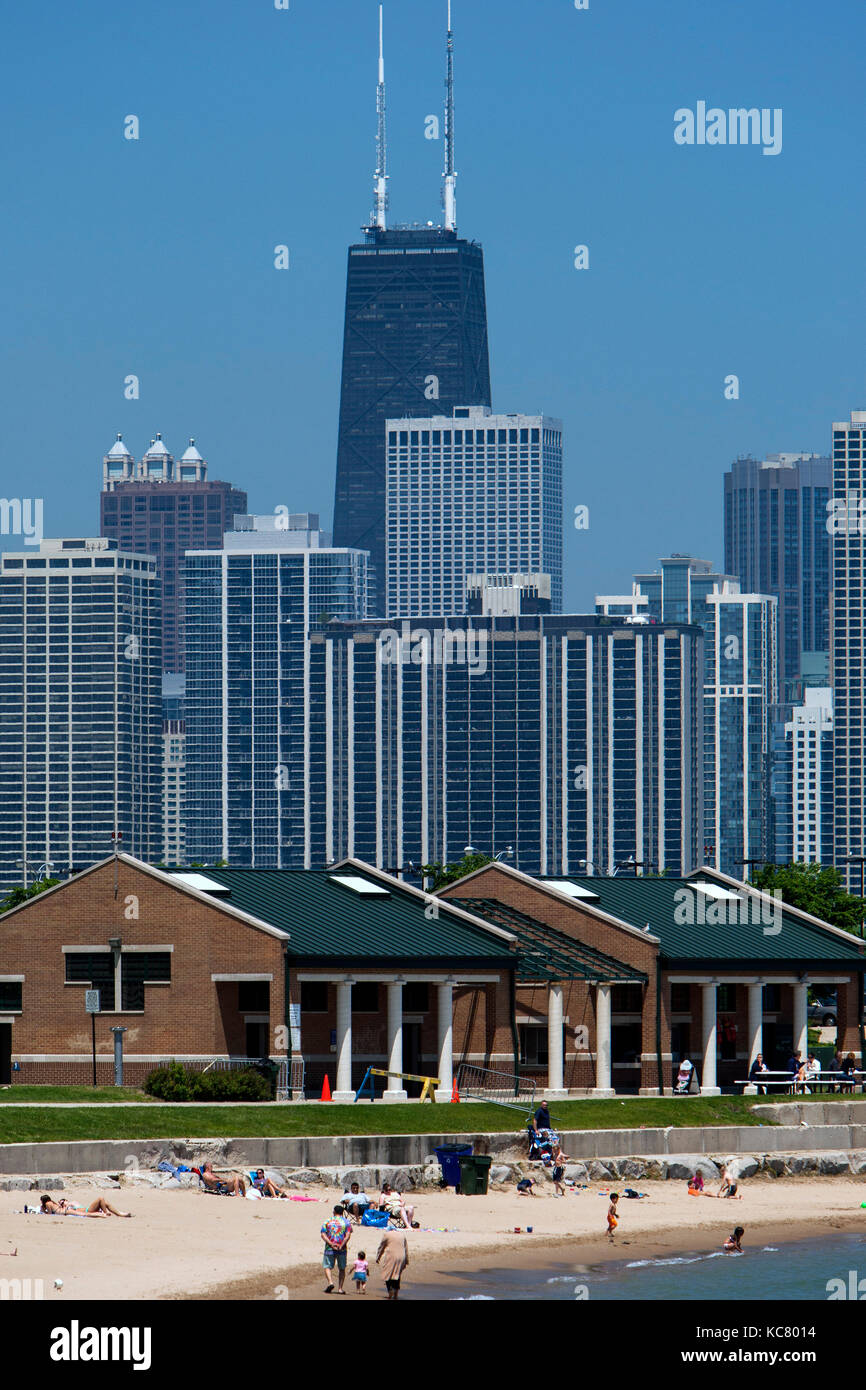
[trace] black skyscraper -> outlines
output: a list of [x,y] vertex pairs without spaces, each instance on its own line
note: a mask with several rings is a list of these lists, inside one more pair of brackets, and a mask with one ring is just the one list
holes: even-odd
[[375,226],[368,231],[366,242],[349,248],[333,544],[366,549],[371,552],[370,592],[374,613],[380,611],[384,582],[385,536],[385,420],[390,417],[450,414],[455,405],[491,405],[483,252],[479,244],[458,238],[454,230],[431,228],[385,230]]

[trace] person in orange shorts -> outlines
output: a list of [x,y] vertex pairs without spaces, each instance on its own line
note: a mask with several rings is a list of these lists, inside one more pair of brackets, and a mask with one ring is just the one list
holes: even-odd
[[617,1214],[617,1205],[619,1197],[619,1193],[613,1192],[610,1195],[610,1203],[607,1214],[607,1231],[608,1237],[612,1240],[616,1229],[618,1225]]

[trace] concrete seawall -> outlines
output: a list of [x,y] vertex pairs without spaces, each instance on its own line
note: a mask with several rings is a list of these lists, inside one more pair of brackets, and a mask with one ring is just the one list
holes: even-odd
[[[471,1145],[474,1151],[506,1160],[527,1157],[524,1134],[502,1133],[245,1138],[104,1140],[0,1145],[0,1174],[32,1173],[36,1175],[111,1172],[153,1167],[163,1158],[185,1161],[208,1157],[241,1167],[259,1163],[288,1169],[415,1166],[423,1165],[438,1146],[456,1143]],[[866,1105],[767,1106],[767,1110],[803,1111],[807,1123],[651,1129],[562,1131],[563,1148],[573,1160],[617,1158],[662,1158],[683,1155],[739,1155],[866,1150]],[[813,1124],[824,1107],[843,1123]],[[841,1110],[854,1112],[843,1118]]]

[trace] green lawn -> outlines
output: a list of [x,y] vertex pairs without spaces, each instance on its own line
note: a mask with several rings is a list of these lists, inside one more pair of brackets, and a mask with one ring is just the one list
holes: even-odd
[[0,1089],[0,1104],[12,1102],[65,1103],[87,1103],[149,1102],[153,1099],[140,1090],[126,1087],[104,1086],[40,1086],[17,1085]]
[[[522,1117],[515,1111],[488,1104],[434,1105],[340,1105],[232,1106],[210,1105],[177,1107],[156,1103],[144,1110],[68,1109],[0,1109],[0,1143],[60,1140],[258,1136],[266,1137],[359,1134],[459,1133],[486,1131],[519,1131],[524,1128]],[[554,1121],[561,1130],[736,1125],[759,1125],[767,1122],[753,1113],[755,1105],[768,1103],[760,1097],[725,1096],[688,1099],[627,1098],[556,1102],[551,1108]],[[807,1103],[819,1097],[796,1098]]]

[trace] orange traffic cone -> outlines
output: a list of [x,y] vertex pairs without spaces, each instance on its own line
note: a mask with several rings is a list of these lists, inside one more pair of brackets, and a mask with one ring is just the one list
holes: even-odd
[[456,1079],[453,1080],[451,1103],[459,1103],[460,1100],[458,1087]]
[[326,1074],[324,1078],[321,1095],[321,1101],[326,1102],[330,1102],[332,1098],[328,1075]]

